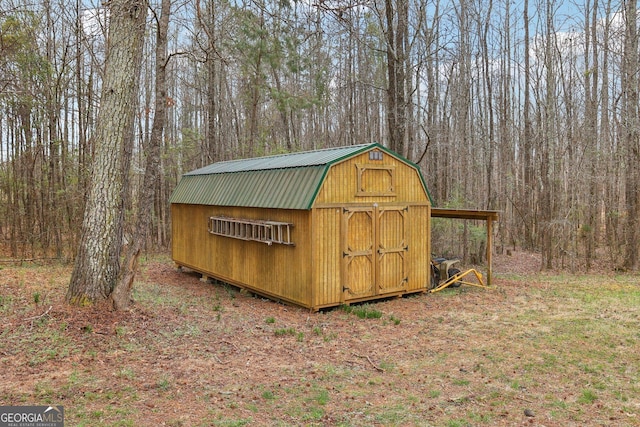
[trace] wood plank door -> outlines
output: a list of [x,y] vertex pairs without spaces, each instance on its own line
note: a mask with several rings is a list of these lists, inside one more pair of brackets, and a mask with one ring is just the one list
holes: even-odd
[[375,265],[376,259],[374,255],[375,247],[375,217],[373,207],[361,208],[345,208],[343,212],[342,242],[343,250],[342,276],[343,288],[343,300],[363,298],[375,295]]
[[342,272],[343,290],[343,301],[366,298],[407,289],[407,272],[406,263],[408,247],[406,241],[406,229],[405,225],[408,208],[404,207],[386,207],[382,208],[375,205],[370,207],[362,207],[344,208],[343,213],[342,240],[343,254]]
[[377,271],[377,291],[382,294],[406,290],[408,280],[407,273],[407,254],[408,248],[406,236],[406,217],[408,213],[408,208],[385,207],[377,209],[377,259],[376,263]]

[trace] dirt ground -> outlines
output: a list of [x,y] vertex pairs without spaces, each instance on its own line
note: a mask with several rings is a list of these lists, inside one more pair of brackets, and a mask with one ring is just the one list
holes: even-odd
[[[127,312],[70,307],[63,303],[70,266],[4,266],[0,271],[0,311],[4,317],[0,345],[0,405],[53,404],[64,406],[67,425],[203,426],[212,425],[420,425],[431,426],[520,425],[553,426],[581,425],[640,426],[639,376],[636,355],[609,370],[607,366],[594,372],[576,367],[593,362],[559,361],[566,349],[549,335],[549,327],[534,314],[553,312],[553,319],[574,314],[560,300],[548,299],[549,284],[537,281],[540,259],[534,254],[516,253],[494,259],[495,289],[464,288],[432,294],[421,294],[359,306],[363,311],[380,313],[380,318],[361,318],[340,308],[315,313],[279,303],[218,283],[202,283],[196,273],[178,272],[166,257],[147,260],[134,291],[135,305]],[[602,375],[614,376],[602,389],[592,384]],[[625,314],[624,320],[639,326],[638,311]],[[638,339],[622,353],[638,351]],[[578,340],[590,348],[588,338]],[[588,389],[598,397],[588,399]],[[511,279],[521,275],[531,280]],[[573,352],[568,358],[581,358]]]

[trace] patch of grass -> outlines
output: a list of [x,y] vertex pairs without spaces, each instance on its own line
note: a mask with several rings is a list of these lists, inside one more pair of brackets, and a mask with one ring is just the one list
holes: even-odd
[[360,305],[341,305],[342,310],[347,313],[356,315],[359,319],[378,319],[382,317],[383,313],[380,311],[369,306],[369,304],[364,304]]
[[130,367],[122,367],[118,372],[118,377],[127,379],[128,380],[132,380],[135,378],[135,374],[134,370]]
[[381,361],[378,367],[384,370],[385,372],[392,371],[396,368],[396,364],[393,362],[385,360]]
[[51,403],[53,398],[56,393],[52,386],[49,382],[37,382],[34,388],[34,392],[37,398],[47,403]]
[[[355,371],[349,367],[341,366],[337,366],[332,364],[328,364],[323,367],[322,371],[322,375],[319,376],[318,379],[331,383],[334,390],[343,390],[345,387],[345,383],[348,384],[353,380],[356,375]],[[338,380],[340,381],[333,381]]]
[[275,318],[271,316],[265,319],[265,323],[270,324],[274,324],[275,322]]
[[245,426],[251,424],[252,419],[238,419],[228,418],[224,417],[224,418],[214,420],[213,423],[214,426],[225,427],[240,427]]
[[488,424],[492,421],[493,417],[491,414],[484,413],[480,413],[476,411],[473,411],[468,414],[468,419],[473,423],[471,424],[475,426],[479,424]]
[[13,297],[10,295],[0,295],[0,311],[4,312],[7,311],[11,310],[13,303]]
[[568,406],[566,402],[562,400],[554,399],[551,403],[551,405],[555,408],[561,409],[564,410],[568,408]]
[[297,335],[297,331],[293,328],[289,327],[291,328],[281,328],[274,330],[274,335],[277,336],[285,336],[290,335],[292,336]]
[[238,290],[234,287],[228,283],[222,282],[223,289],[224,289],[229,298],[234,299],[237,297]]
[[557,355],[552,354],[548,353],[544,353],[543,355],[542,353],[543,362],[542,366],[550,369],[556,367],[558,364],[558,359]]
[[413,416],[409,407],[403,404],[395,404],[393,405],[387,406],[379,413],[375,417],[377,424],[386,425],[384,426],[391,425],[397,426],[406,425],[414,425],[412,418]]
[[246,407],[249,411],[256,413],[259,412],[260,409],[259,408],[256,404],[250,403],[251,404],[247,404]]
[[33,322],[33,326],[35,326],[39,327],[47,325],[49,321],[49,318],[47,317],[40,317],[34,320],[36,321]]
[[276,398],[275,394],[271,391],[269,390],[267,390],[262,393],[262,398],[268,400],[275,400]]
[[461,419],[455,419],[453,420],[448,420],[446,424],[447,427],[466,427],[471,426],[471,424],[465,420]]
[[195,324],[186,324],[181,327],[174,329],[171,334],[172,336],[177,338],[184,337],[197,337],[201,336],[202,332],[199,326]]
[[618,390],[615,390],[614,393],[615,398],[620,401],[623,402],[627,402],[629,399],[627,395],[623,393]]
[[134,300],[141,302],[148,303],[153,306],[160,307],[176,307],[181,304],[181,300],[179,296],[175,296],[169,293],[169,290],[164,287],[157,284],[150,284],[152,285],[141,287],[143,286],[134,286],[132,293]]
[[597,394],[592,390],[588,389],[584,389],[586,390],[583,390],[581,395],[578,399],[578,403],[583,404],[591,404],[595,402],[598,398]]
[[158,380],[156,384],[157,388],[163,391],[168,391],[171,387],[172,386],[170,381],[167,377],[163,377]]
[[316,403],[322,406],[326,405],[329,401],[329,392],[326,390],[321,390],[316,394],[315,399]]
[[579,364],[580,367],[583,371],[584,372],[588,374],[594,374],[599,375],[602,371],[602,366],[598,364],[594,365],[583,364]]
[[91,418],[100,420],[104,415],[104,412],[100,410],[93,410],[89,415]]
[[325,342],[329,342],[337,338],[337,334],[335,332],[331,332],[331,333],[323,335],[323,341]]
[[325,409],[318,407],[314,406],[312,407],[307,409],[307,412],[302,416],[302,420],[305,421],[313,421],[320,420],[324,417],[325,413]]
[[440,397],[441,393],[441,391],[439,390],[430,390],[427,395],[431,398],[435,398],[433,399]]
[[394,323],[394,325],[399,325],[401,322],[401,320],[393,315],[390,315],[388,319]]

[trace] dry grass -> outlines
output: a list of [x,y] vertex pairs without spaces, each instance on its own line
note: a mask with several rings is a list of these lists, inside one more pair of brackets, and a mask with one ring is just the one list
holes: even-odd
[[599,275],[577,276],[524,272],[510,273],[505,266],[518,263],[516,258],[499,263],[494,291],[467,288],[374,303],[351,312],[340,309],[314,313],[259,298],[222,284],[203,284],[196,275],[175,272],[167,259],[148,261],[135,289],[136,304],[130,312],[114,313],[93,309],[73,309],[62,303],[71,268],[60,266],[4,267],[0,272],[0,311],[3,321],[0,343],[1,365],[0,404],[64,404],[67,425],[152,426],[329,425],[510,426],[640,426],[640,277]]

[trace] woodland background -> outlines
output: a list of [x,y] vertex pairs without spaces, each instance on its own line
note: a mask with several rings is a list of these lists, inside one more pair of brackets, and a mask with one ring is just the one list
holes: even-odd
[[[640,148],[638,22],[636,0],[534,1],[343,0],[266,1],[150,0],[135,130],[127,151],[131,157],[127,224],[133,224],[152,127],[159,114],[164,120],[160,134],[161,154],[145,247],[163,250],[171,243],[168,199],[181,174],[215,161],[377,141],[419,164],[437,206],[500,210],[502,218],[495,228],[498,249],[515,246],[542,253],[542,269],[577,265],[590,269],[596,259],[606,259],[609,267],[638,270],[640,246]],[[71,260],[76,256],[94,148],[93,133],[100,104],[107,17],[99,1],[3,0],[0,6],[0,254],[17,259],[47,257]],[[464,229],[460,242],[474,241],[473,225]],[[445,238],[449,231],[435,229]]]

